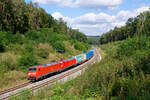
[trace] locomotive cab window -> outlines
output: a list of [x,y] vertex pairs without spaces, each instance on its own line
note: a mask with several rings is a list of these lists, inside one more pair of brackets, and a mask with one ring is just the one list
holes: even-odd
[[29,71],[36,71],[36,68],[29,68]]

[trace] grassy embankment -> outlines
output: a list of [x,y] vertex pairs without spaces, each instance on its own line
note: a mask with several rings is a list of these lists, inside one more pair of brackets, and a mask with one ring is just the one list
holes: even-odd
[[75,55],[82,53],[82,52],[87,50],[89,48],[83,49],[87,44],[82,43],[76,40],[74,40],[70,38],[63,34],[59,34],[55,33],[49,29],[42,29],[38,31],[29,31],[23,35],[19,34],[13,34],[9,32],[0,32],[1,36],[0,37],[0,51],[1,49],[0,56],[0,90],[2,90],[15,85],[18,84],[20,84],[26,81],[27,81],[27,75],[28,67],[33,65],[47,63],[52,61],[53,60],[59,60],[62,58],[68,58]]
[[42,100],[40,99],[49,100],[149,100],[150,98],[150,44],[150,38],[148,37],[137,37],[133,38],[130,38],[126,40],[117,42],[115,42],[103,45],[100,46],[102,50],[101,53],[103,57],[101,61],[101,62],[95,64],[89,67],[85,72],[85,73],[73,80],[67,82],[63,84],[57,84],[56,86],[47,88],[47,89],[41,91],[36,95],[35,96],[31,95],[25,95],[25,94],[17,98],[13,98],[20,100],[21,98],[23,99]]

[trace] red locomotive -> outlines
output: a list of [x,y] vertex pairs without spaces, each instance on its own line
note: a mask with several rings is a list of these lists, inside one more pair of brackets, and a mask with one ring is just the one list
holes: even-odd
[[46,76],[53,73],[61,71],[68,68],[82,63],[88,60],[93,56],[94,52],[94,50],[90,50],[89,52],[79,55],[76,56],[71,58],[59,61],[55,61],[50,63],[39,65],[34,66],[30,67],[29,66],[28,78],[29,80],[34,81],[39,80],[37,79],[42,79]]
[[35,66],[29,67],[28,78],[29,80],[34,81],[39,80],[37,79],[43,78],[47,75],[60,70],[60,63],[56,62],[51,62],[53,63],[49,63]]
[[50,74],[61,71],[70,67],[76,64],[76,59],[74,58],[68,58],[70,59],[61,60],[63,61],[53,62],[49,63],[35,66],[29,67],[28,78],[28,79],[32,81],[37,81],[35,80],[41,79]]

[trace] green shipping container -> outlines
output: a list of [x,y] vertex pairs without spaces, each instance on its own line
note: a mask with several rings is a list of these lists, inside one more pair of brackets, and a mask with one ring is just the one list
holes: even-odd
[[75,56],[76,62],[79,63],[86,59],[86,58],[85,54],[83,54]]

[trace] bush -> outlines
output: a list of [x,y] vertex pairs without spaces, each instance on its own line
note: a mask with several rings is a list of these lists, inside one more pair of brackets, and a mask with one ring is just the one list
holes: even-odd
[[38,33],[38,32],[33,30],[29,30],[29,31],[25,33],[25,37],[31,40],[38,41],[40,37],[40,33]]
[[5,49],[3,44],[1,40],[0,41],[0,52],[3,52]]
[[17,68],[16,56],[10,53],[7,53],[0,56],[1,61],[0,59],[0,66],[1,68],[0,69],[5,71],[12,70],[13,70]]
[[130,38],[120,43],[118,48],[117,51],[118,56],[123,56],[121,55],[127,56],[136,55],[136,51],[141,50],[146,50],[150,49],[150,42],[149,38],[142,36],[140,37],[138,37]]
[[33,53],[34,47],[33,49],[33,45],[29,43],[30,44],[25,44],[24,47],[24,53],[28,52],[29,53]]
[[85,50],[85,46],[80,42],[76,42],[74,45],[74,48],[78,50],[83,51]]
[[58,34],[54,33],[56,34],[51,34],[51,36],[49,38],[50,45],[51,43],[53,45],[55,42],[60,41],[62,42],[67,40],[68,38],[64,35]]
[[21,92],[20,96],[16,97],[15,95],[11,95],[10,100],[30,100],[31,98],[31,91],[28,89],[22,89],[21,91],[20,89],[20,94]]
[[3,45],[7,45],[11,43],[13,39],[13,34],[9,32],[0,31],[0,39],[3,44]]
[[52,45],[55,50],[60,53],[64,53],[66,49],[65,50],[65,46],[63,42],[62,41],[58,41],[52,44]]
[[14,43],[23,44],[23,39],[21,35],[21,34],[18,33],[14,35],[11,41],[13,41],[10,43]]
[[38,52],[38,56],[42,57],[43,58],[47,58],[49,54],[49,52],[48,51],[44,49],[40,49]]
[[0,34],[0,39],[2,44],[7,46],[7,45],[12,44],[19,43],[17,44],[22,44],[23,43],[23,39],[21,35],[19,33],[15,34],[10,33],[12,32],[6,32],[2,31],[0,32],[1,36]]
[[19,65],[21,69],[26,69],[30,66],[38,64],[37,61],[36,57],[33,55],[29,53],[25,53],[27,54],[23,54],[19,60],[18,58],[18,65]]

